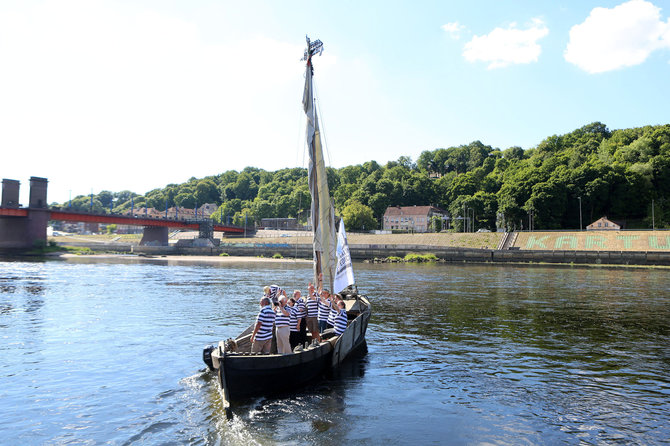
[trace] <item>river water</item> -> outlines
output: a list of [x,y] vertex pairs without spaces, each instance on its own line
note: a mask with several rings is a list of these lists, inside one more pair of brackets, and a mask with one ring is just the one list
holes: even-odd
[[66,261],[26,262],[0,260],[0,444],[320,444],[667,444],[670,436],[670,275],[667,270],[485,265],[355,265],[360,291],[367,293],[374,308],[367,335],[367,353],[348,362],[339,373],[290,395],[248,400],[235,407],[232,421],[223,414],[215,377],[208,373],[200,357],[203,345],[234,336],[253,320],[263,285],[274,281],[287,289],[304,288],[311,273],[310,263],[247,263],[201,264],[161,260],[95,260],[84,257]]

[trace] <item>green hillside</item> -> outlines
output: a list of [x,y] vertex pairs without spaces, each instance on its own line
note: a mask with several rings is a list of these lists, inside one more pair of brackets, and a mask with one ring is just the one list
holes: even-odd
[[[670,227],[670,124],[610,131],[603,123],[595,122],[567,134],[550,136],[535,147],[526,151],[517,146],[501,150],[476,141],[466,145],[423,151],[415,162],[407,156],[382,166],[373,161],[336,169],[329,168],[329,183],[337,211],[350,229],[379,228],[384,211],[388,205],[419,205],[434,204],[448,210],[455,217],[474,211],[476,228],[494,229],[497,223],[509,229],[527,228],[531,214],[534,229],[566,229],[579,227],[579,196],[581,200],[584,225],[606,214],[611,219],[625,221],[628,228],[650,228],[653,199],[656,227]],[[240,172],[233,171],[152,190],[143,195],[127,191],[117,192],[103,191],[93,197],[94,211],[103,212],[112,206],[117,213],[131,207],[131,198],[135,208],[146,205],[159,209],[176,206],[191,208],[204,203],[216,203],[221,209],[212,216],[219,222],[220,216],[234,224],[243,224],[245,214],[249,220],[257,222],[266,217],[296,217],[304,222],[308,216],[310,203],[306,168],[283,169],[272,172],[248,166]],[[90,196],[81,196],[72,200],[72,208],[90,210]],[[456,221],[456,230],[460,230],[460,221]]]

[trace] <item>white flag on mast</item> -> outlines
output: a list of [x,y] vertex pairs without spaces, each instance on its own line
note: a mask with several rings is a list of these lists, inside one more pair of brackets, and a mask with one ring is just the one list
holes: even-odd
[[334,292],[338,293],[345,289],[348,286],[354,284],[354,279],[352,263],[343,221],[341,218],[337,239],[337,267],[334,282]]

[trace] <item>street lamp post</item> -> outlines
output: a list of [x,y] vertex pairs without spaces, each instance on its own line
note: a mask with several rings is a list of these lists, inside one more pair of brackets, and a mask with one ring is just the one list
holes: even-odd
[[467,219],[466,215],[467,211],[466,210],[466,206],[464,202],[463,207],[463,232],[467,232],[467,226],[466,228]]
[[580,225],[579,228],[580,232],[583,228],[582,221],[582,196],[578,197],[579,203],[579,221]]
[[655,222],[654,205],[654,199],[652,199],[652,230],[656,231],[655,230]]
[[471,232],[475,232],[475,228],[474,230],[475,224],[475,212],[474,208],[471,208],[472,214],[471,227],[470,225]]

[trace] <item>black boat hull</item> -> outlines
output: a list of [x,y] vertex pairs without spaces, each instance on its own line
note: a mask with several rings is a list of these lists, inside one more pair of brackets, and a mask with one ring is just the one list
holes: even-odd
[[216,371],[224,400],[224,404],[227,408],[231,401],[253,396],[281,393],[296,389],[336,368],[353,352],[365,343],[365,336],[370,316],[370,304],[364,297],[359,297],[358,308],[362,310],[350,321],[344,333],[301,351],[285,355],[249,353],[249,340],[253,325],[240,335],[235,341],[242,351],[225,352],[224,342],[220,342],[218,346],[207,346],[203,352],[203,359],[210,369]]
[[257,395],[263,395],[283,392],[297,388],[321,376],[329,367],[332,355],[332,345],[324,342],[321,346],[298,353],[287,355],[226,355],[223,364],[224,377],[230,399],[237,399]]

